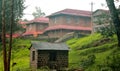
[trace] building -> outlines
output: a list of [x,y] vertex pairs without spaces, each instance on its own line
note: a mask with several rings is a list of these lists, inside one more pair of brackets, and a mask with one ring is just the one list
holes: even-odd
[[90,34],[92,29],[91,26],[91,12],[89,11],[78,10],[70,9],[66,9],[59,11],[48,16],[49,20],[49,26],[46,30],[45,28],[44,34],[46,34],[50,37],[48,38],[59,38],[66,34],[67,33],[74,32],[78,34],[83,35]]
[[100,29],[104,27],[108,27],[110,24],[109,23],[111,19],[110,18],[110,14],[109,10],[97,9],[97,10],[93,12],[93,20],[94,32],[96,32],[100,30]]
[[68,53],[69,49],[67,45],[63,43],[51,43],[45,42],[33,41],[31,42],[32,44],[30,48],[30,67],[37,68],[38,68],[42,67],[47,66],[51,69],[55,69],[60,70],[62,68],[67,68],[68,66]]
[[37,18],[30,21],[26,24],[26,32],[22,35],[25,36],[30,36],[28,37],[32,36],[36,37],[40,35],[43,35],[44,30],[48,27],[49,19],[44,17],[39,17],[41,18]]

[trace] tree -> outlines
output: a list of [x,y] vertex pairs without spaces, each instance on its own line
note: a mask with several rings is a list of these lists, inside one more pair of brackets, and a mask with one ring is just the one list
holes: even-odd
[[107,4],[111,14],[111,17],[113,21],[113,23],[115,27],[115,31],[117,36],[118,41],[118,45],[120,48],[120,20],[118,14],[118,12],[115,6],[114,1],[115,0],[106,0]]
[[[25,8],[23,4],[24,2],[24,0],[0,0],[0,12],[2,12],[2,14],[0,14],[1,17],[2,15],[2,18],[0,18],[0,26],[2,26],[2,29],[0,27],[0,33],[1,31],[2,30],[2,38],[3,50],[4,64],[4,71],[10,71],[10,61],[11,57],[12,43],[12,33],[18,29],[18,24],[17,26],[18,21],[22,16],[23,14],[22,13],[24,9]],[[6,41],[5,43],[6,39],[6,36],[5,38],[6,32],[10,34],[10,38],[8,51],[6,49]],[[6,53],[8,52],[8,54]]]
[[[110,20],[110,16],[109,11],[105,11],[101,12],[101,14],[96,16],[95,18],[97,19],[97,20],[93,22],[97,25],[96,32],[101,33],[101,35],[103,35],[105,37],[112,37],[115,33],[115,26],[114,28],[113,23],[111,19]],[[99,27],[98,28],[98,26],[99,26]]]
[[35,7],[36,11],[37,12],[33,12],[32,14],[34,17],[35,18],[44,17],[45,15],[45,13],[41,11],[40,7]]
[[7,55],[6,48],[6,44],[5,39],[6,41],[5,35],[5,31],[6,33],[5,28],[5,0],[0,1],[3,3],[1,3],[2,7],[1,5],[2,11],[1,10],[2,19],[1,17],[2,21],[2,41],[3,53],[3,57],[4,67],[4,71],[7,71]]

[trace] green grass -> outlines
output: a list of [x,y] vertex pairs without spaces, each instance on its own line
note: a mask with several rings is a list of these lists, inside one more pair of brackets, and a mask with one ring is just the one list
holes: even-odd
[[106,58],[109,56],[113,56],[110,54],[113,54],[116,49],[116,52],[120,52],[120,51],[117,46],[117,40],[116,36],[115,36],[111,38],[110,37],[110,41],[105,41],[105,43],[103,43],[97,46],[92,46],[97,43],[98,44],[97,42],[104,39],[104,37],[103,37],[99,34],[94,34],[83,38],[77,38],[77,39],[75,38],[71,39],[66,42],[69,46],[70,47],[69,58],[69,67],[72,68],[82,68],[81,63],[82,65],[83,60],[84,60],[88,59],[89,61],[88,56],[91,55],[95,55],[96,59],[95,57],[95,62],[93,64],[89,65],[85,68],[84,67],[85,71],[100,71],[99,67],[97,66],[100,65],[106,65],[105,62],[106,61],[108,60]]
[[[14,39],[13,42],[12,54],[11,61],[11,70],[15,71],[21,69],[19,70],[24,70],[25,71],[25,69],[29,69],[29,65],[30,61],[29,63],[30,57],[29,59],[30,52],[28,48],[29,48],[31,44],[30,45],[30,40]],[[0,56],[0,70],[3,70],[3,61],[2,63],[3,59],[2,54]],[[14,63],[16,63],[16,65],[12,67],[13,62]],[[2,53],[2,52],[1,51],[1,53]]]

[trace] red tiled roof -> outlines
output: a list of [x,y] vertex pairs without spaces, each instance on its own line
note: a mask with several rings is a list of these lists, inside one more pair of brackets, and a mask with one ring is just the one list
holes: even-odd
[[43,31],[36,31],[38,32],[35,31],[33,32],[26,32],[22,34],[23,36],[26,35],[30,35],[39,34],[43,34]]
[[18,22],[21,26],[22,24],[22,28],[26,28],[26,26],[27,22],[20,20]]
[[62,29],[75,30],[86,30],[91,31],[93,29],[89,27],[74,26],[64,25],[54,25],[56,26],[51,26],[44,30],[47,31],[53,30]]
[[36,22],[45,23],[49,23],[49,18],[43,17],[39,17],[41,18],[37,18],[32,20],[28,22],[28,24],[31,23]]
[[22,21],[21,20],[17,22],[20,24],[26,24],[28,22]]
[[[20,37],[22,35],[20,34],[16,34],[18,33],[14,34],[11,36],[14,38]],[[6,37],[9,38],[10,36],[10,34],[6,34]]]
[[59,11],[48,16],[48,17],[60,14],[65,14],[72,15],[81,16],[90,17],[91,16],[91,12],[89,11],[80,10],[70,9],[66,9]]

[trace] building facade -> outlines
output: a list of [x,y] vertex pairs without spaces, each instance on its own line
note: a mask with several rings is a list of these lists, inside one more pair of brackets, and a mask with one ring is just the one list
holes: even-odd
[[49,20],[49,26],[46,30],[45,28],[45,32],[43,32],[49,36],[49,38],[59,38],[67,33],[74,32],[82,35],[89,34],[90,34],[92,29],[91,28],[91,12],[89,11],[78,10],[70,9],[66,9],[59,11],[48,16]]
[[48,27],[49,19],[44,17],[39,17],[41,18],[37,18],[28,22],[26,25],[26,32],[22,35],[25,36],[32,36],[36,37],[40,35],[43,35],[44,30]]

